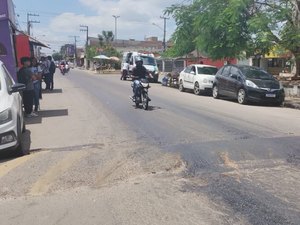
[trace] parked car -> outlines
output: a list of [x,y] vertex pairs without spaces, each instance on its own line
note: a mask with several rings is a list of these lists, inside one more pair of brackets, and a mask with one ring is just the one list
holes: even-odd
[[279,81],[276,80],[272,75],[265,71],[260,68],[255,67],[251,66],[237,65],[226,65],[217,72],[213,86],[213,97],[218,98],[221,96],[225,96],[237,99],[238,103],[242,104],[246,104],[248,102],[258,102],[271,103],[276,105],[280,105],[283,103],[285,96],[284,90]]
[[186,89],[190,89],[194,91],[194,94],[198,95],[204,92],[212,91],[212,86],[215,78],[215,74],[216,74],[218,70],[216,67],[208,65],[200,64],[194,64],[187,67],[180,73],[179,80],[179,89],[182,93]]
[[20,155],[24,155],[28,153],[22,146],[22,142],[21,140],[22,134],[25,130],[25,123],[22,105],[22,98],[19,92],[25,89],[25,85],[21,84],[15,83],[8,71],[2,62],[0,60],[0,151],[9,150],[17,151]]

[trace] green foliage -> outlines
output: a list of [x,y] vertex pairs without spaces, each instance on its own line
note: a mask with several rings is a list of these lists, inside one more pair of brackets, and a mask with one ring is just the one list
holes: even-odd
[[94,57],[98,55],[99,55],[99,48],[96,46],[88,46],[87,51],[87,52],[86,56],[88,60],[92,60],[93,58]]
[[171,13],[174,17],[176,22],[177,27],[175,32],[172,37],[172,40],[174,44],[174,46],[166,51],[165,54],[167,56],[173,57],[177,56],[181,56],[188,53],[192,51],[196,48],[196,44],[195,40],[196,34],[194,31],[194,27],[192,25],[197,12],[193,9],[193,5],[187,5],[189,6],[181,5],[173,5],[167,9],[165,13],[170,15]]
[[[200,10],[194,21],[194,29],[197,34],[196,40],[198,49],[210,55],[212,59],[229,58],[238,57],[245,50],[249,36],[246,22],[248,18],[246,0],[241,0],[223,1],[217,0],[199,0],[195,6]],[[207,5],[204,8],[203,5]]]
[[295,15],[299,15],[299,8],[295,7],[296,4],[300,5],[300,0],[263,0],[259,1],[247,0],[195,0],[187,5],[172,5],[165,10],[165,14],[173,16],[177,24],[177,28],[172,37],[174,41],[174,47],[168,50],[168,54],[172,56],[179,56],[186,54],[195,49],[204,52],[214,59],[220,59],[234,57],[238,58],[245,54],[250,55],[263,54],[267,53],[276,45],[284,47],[295,54],[300,53],[300,45],[299,18],[295,18]]
[[53,60],[56,61],[61,61],[63,58],[62,54],[58,53],[58,52],[54,53],[52,55]]
[[102,32],[101,36],[99,33],[98,36],[100,46],[106,46],[111,45],[111,43],[114,39],[114,35],[112,31],[102,31]]
[[112,31],[102,31],[102,34],[98,34],[99,44],[96,46],[89,46],[87,52],[87,58],[90,60],[94,59],[92,58],[94,57],[100,54],[101,54],[105,55],[109,57],[113,56],[121,58],[121,53],[117,51],[114,47],[112,47],[111,43],[114,39],[114,36]]
[[102,54],[103,54],[109,57],[114,56],[119,58],[121,57],[121,53],[119,52],[113,47],[109,45],[110,46],[105,46],[105,48],[103,50]]

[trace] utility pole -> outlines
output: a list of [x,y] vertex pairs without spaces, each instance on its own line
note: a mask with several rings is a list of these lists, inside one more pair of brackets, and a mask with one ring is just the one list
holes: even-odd
[[115,18],[115,40],[117,40],[117,19],[121,17],[116,15],[111,15]]
[[78,36],[69,36],[74,38],[74,66],[77,67],[77,41],[78,43],[77,38],[79,38],[79,36]]
[[162,16],[160,18],[164,20],[164,30],[163,45],[163,51],[166,51],[166,20],[170,18]]
[[85,54],[85,68],[88,69],[88,62],[87,57],[88,43],[88,39],[89,27],[86,25],[81,25],[79,26],[84,29],[80,29],[80,31],[86,32],[86,39]]
[[40,23],[40,21],[30,20],[30,17],[38,17],[39,15],[37,14],[27,13],[27,33],[30,37],[30,29],[33,23]]

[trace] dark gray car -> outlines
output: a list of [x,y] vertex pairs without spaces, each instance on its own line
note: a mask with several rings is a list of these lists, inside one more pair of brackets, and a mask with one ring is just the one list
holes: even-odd
[[270,103],[276,105],[280,105],[283,103],[285,96],[283,87],[280,84],[272,75],[261,69],[256,67],[251,66],[237,65],[226,65],[217,72],[213,86],[213,97],[218,98],[221,96],[231,97],[232,98],[237,99],[240,104],[245,104],[248,102],[257,102]]

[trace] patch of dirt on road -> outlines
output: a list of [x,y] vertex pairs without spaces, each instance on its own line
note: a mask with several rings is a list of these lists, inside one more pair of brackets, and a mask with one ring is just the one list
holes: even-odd
[[138,149],[133,152],[130,148],[122,154],[123,153],[118,153],[117,157],[105,162],[103,166],[100,169],[97,178],[95,186],[100,187],[104,185],[110,185],[121,181],[125,181],[134,177],[141,176],[145,176],[155,174],[178,174],[185,170],[186,166],[179,155],[167,153],[163,153],[157,149],[149,148]]

